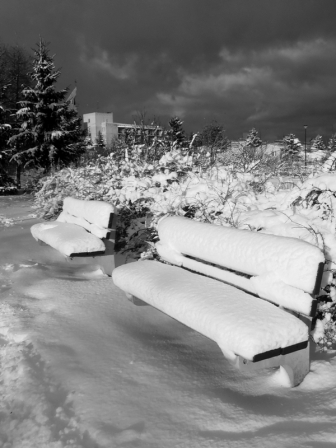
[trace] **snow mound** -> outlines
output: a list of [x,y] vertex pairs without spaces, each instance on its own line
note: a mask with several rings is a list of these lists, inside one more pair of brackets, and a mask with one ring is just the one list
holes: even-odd
[[108,228],[109,226],[110,216],[115,210],[113,205],[109,203],[101,201],[91,201],[81,200],[69,197],[65,197],[63,204],[63,210],[69,214],[74,216],[83,218],[90,223],[94,224],[101,228]]
[[324,174],[314,177],[308,179],[303,183],[302,188],[304,189],[308,187],[316,187],[320,189],[321,190],[327,190],[336,191],[336,176],[335,172],[330,174]]
[[141,261],[117,267],[113,272],[112,276],[114,283],[122,290],[137,297],[170,316],[213,340],[218,344],[227,358],[234,359],[236,354],[248,360],[252,360],[255,355],[268,351],[308,341],[308,327],[297,318],[267,302],[254,297],[229,285],[186,271],[174,266],[165,265],[155,261]]
[[282,202],[281,207],[284,208],[289,207],[298,200],[304,200],[307,196],[313,189],[320,190],[321,192],[330,191],[336,191],[336,173],[331,173],[329,174],[321,174],[314,177],[308,178],[300,187],[296,187],[292,190],[287,193]]
[[[273,210],[251,210],[241,214],[240,219],[240,227],[242,228],[247,227],[255,229],[258,229],[267,227],[271,227],[285,223],[289,221],[289,217],[283,211]],[[291,211],[291,215],[293,214]]]
[[316,276],[319,264],[324,262],[324,255],[318,247],[301,240],[268,234],[197,222],[183,217],[174,216],[162,219],[158,224],[158,228],[160,240],[157,244],[158,252],[164,245],[169,251],[177,254],[177,265],[178,263],[178,254],[199,258],[207,262],[214,263],[221,266],[255,276],[270,273],[276,273],[280,280],[287,284],[313,294],[316,282]]
[[40,223],[36,224],[31,227],[31,232],[34,238],[44,242],[57,250],[67,256],[80,253],[105,252],[105,246],[102,240],[87,231],[78,225],[60,222],[55,222],[51,224],[47,223]]

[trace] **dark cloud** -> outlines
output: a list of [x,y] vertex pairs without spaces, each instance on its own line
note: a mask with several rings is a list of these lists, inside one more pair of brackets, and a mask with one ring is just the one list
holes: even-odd
[[40,35],[50,42],[51,53],[56,53],[56,65],[62,68],[61,86],[78,84],[78,100],[80,112],[113,111],[116,121],[130,121],[136,110],[147,110],[148,115],[160,115],[164,123],[174,114],[182,116],[188,130],[197,130],[213,119],[224,125],[230,138],[236,138],[255,125],[265,138],[272,139],[289,132],[303,135],[303,125],[307,124],[311,136],[321,133],[327,138],[335,125],[336,92],[334,87],[336,70],[336,30],[334,23],[336,12],[336,0],[174,0],[28,0],[2,0],[0,7],[0,41],[10,44],[16,43],[32,48]]

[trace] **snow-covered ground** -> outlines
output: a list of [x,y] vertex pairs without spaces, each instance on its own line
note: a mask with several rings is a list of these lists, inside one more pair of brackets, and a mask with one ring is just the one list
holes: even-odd
[[224,358],[218,346],[206,338],[150,307],[135,307],[113,284],[112,279],[102,275],[95,265],[90,266],[68,263],[52,248],[38,245],[29,232],[30,226],[39,221],[31,217],[30,197],[0,197],[0,446],[4,448],[125,447],[158,448],[193,447],[197,448],[238,447],[334,447],[336,442],[336,352],[312,352],[312,371],[298,388],[288,389],[277,371],[270,371],[257,375],[245,375],[235,370]]

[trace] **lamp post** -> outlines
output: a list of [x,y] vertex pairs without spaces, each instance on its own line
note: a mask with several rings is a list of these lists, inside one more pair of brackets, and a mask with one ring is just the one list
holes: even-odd
[[309,126],[305,125],[304,124],[305,134],[305,169],[306,167],[306,135],[307,127]]

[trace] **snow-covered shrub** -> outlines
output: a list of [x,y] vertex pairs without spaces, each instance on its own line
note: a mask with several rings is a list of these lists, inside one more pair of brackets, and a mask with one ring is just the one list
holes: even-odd
[[323,151],[326,149],[326,145],[324,144],[323,139],[321,135],[317,135],[313,140],[312,138],[311,145],[311,150],[314,151]]
[[235,173],[250,173],[258,176],[256,187],[259,193],[262,191],[264,185],[270,177],[278,176],[283,164],[279,159],[279,157],[272,154],[267,151],[267,145],[261,143],[261,140],[254,134],[255,130],[252,129],[246,140],[238,143],[238,144],[230,147],[218,157],[218,160],[221,165],[225,166],[228,171]]
[[311,177],[278,200],[273,210],[257,210],[243,213],[240,218],[240,226],[263,232],[302,239],[321,248],[324,252],[326,261],[321,288],[318,298],[318,308],[317,321],[313,335],[315,341],[322,349],[331,348],[336,342],[336,210],[336,174],[321,174]]
[[318,322],[315,333],[315,340],[321,345],[325,347],[331,347],[336,341],[336,241],[335,237],[336,231],[336,174],[326,174],[308,179],[303,185],[297,197],[293,202],[297,210],[300,210],[303,215],[308,216],[310,221],[320,233],[323,243],[323,247],[326,259],[325,273],[320,296]]
[[132,154],[122,157],[111,154],[106,157],[101,156],[83,167],[74,169],[66,168],[42,180],[40,190],[36,193],[35,204],[39,216],[48,219],[56,217],[62,207],[63,197],[70,196],[85,199],[101,200],[113,203],[118,209],[118,240],[117,249],[136,258],[157,258],[154,244],[157,238],[156,225],[160,218],[166,215],[180,215],[200,221],[303,239],[321,248],[325,252],[327,263],[319,299],[318,320],[314,333],[314,339],[322,347],[331,347],[336,340],[336,257],[336,213],[336,174],[313,176],[291,190],[279,191],[269,179],[270,172],[265,169],[253,168],[244,172],[234,160],[228,166],[206,163],[206,154],[203,150],[191,155],[188,150],[173,148],[156,161],[149,163],[141,155],[146,148],[140,145],[132,147]]
[[192,218],[201,221],[224,225],[235,225],[241,210],[247,210],[256,198],[251,185],[255,180],[254,175],[241,173],[230,173],[222,167],[213,167],[205,171],[193,164],[193,160],[185,150],[173,149],[163,155],[156,164],[147,163],[139,158],[118,161],[113,154],[106,157],[100,157],[86,166],[75,169],[66,168],[42,179],[40,188],[35,197],[35,205],[39,217],[46,219],[53,219],[60,213],[64,197],[71,196],[82,199],[101,200],[113,203],[118,208],[118,250],[130,252],[137,257],[146,249],[146,242],[155,241],[156,234],[155,227],[159,219],[166,214],[175,214]]

